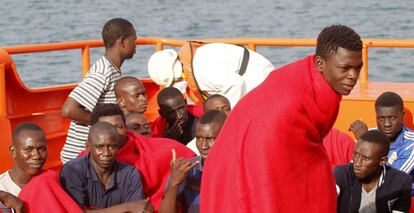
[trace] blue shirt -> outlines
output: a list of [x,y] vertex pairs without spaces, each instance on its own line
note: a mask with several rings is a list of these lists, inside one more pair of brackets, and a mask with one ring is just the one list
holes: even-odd
[[390,144],[390,149],[388,155],[388,162],[387,164],[410,175],[413,179],[412,190],[412,195],[414,195],[414,131],[408,128],[403,125],[401,133],[399,134],[397,138],[394,142]]
[[116,161],[115,162],[115,169],[111,175],[108,189],[106,190],[97,175],[95,169],[89,159],[89,154],[72,160],[63,165],[60,174],[60,180],[63,187],[67,192],[81,207],[98,208],[106,208],[124,203],[143,199],[143,192],[141,178],[139,172],[132,166]]
[[201,156],[197,156],[189,160],[192,163],[199,161],[199,164],[192,168],[189,172],[186,178],[180,185],[178,191],[177,199],[182,203],[182,213],[196,213],[200,212],[200,190],[202,173],[203,167],[202,160]]

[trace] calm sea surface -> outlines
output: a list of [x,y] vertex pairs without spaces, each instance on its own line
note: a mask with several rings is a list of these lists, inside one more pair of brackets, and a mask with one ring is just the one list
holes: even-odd
[[[260,0],[221,0],[94,0],[0,0],[3,7],[0,17],[0,46],[96,39],[100,39],[100,33],[104,23],[114,17],[122,17],[131,21],[136,28],[139,36],[148,37],[165,37],[181,39],[244,37],[307,38],[315,38],[323,27],[334,24],[343,24],[351,26],[364,38],[403,39],[414,39],[414,1],[395,1],[375,0],[353,1],[321,0],[312,1],[298,0],[294,1]],[[80,50],[18,55],[13,56],[21,77],[28,86],[35,87],[74,82],[81,80],[81,71]],[[381,81],[414,82],[414,49],[394,49],[380,48],[369,50],[369,76],[371,80]],[[288,63],[312,53],[315,48],[305,47],[261,47],[257,49],[277,66]],[[146,76],[147,61],[152,51],[152,47],[139,47],[134,58],[123,65],[124,75]],[[93,49],[91,59],[92,64],[103,53],[103,49]]]

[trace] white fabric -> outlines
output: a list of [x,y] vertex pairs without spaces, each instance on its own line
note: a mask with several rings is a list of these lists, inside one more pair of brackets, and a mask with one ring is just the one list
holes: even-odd
[[17,197],[21,190],[21,189],[18,185],[14,183],[9,174],[9,171],[6,171],[6,172],[0,175],[0,190],[3,191],[7,192],[11,194],[12,194]]
[[249,50],[250,55],[248,65],[246,71],[243,76],[238,75],[242,61],[244,50],[242,47],[234,45],[219,43],[211,43],[198,48],[193,60],[193,71],[198,84],[201,90],[206,92],[210,95],[215,94],[220,94],[229,99],[232,109],[236,104],[244,95],[264,81],[268,74],[275,69],[271,62],[256,52]]
[[377,187],[376,187],[369,192],[366,192],[364,188],[362,186],[361,197],[361,201],[359,211],[359,213],[376,213],[376,193]]
[[199,151],[196,146],[196,138],[195,138],[187,144],[186,147],[190,149],[198,156],[200,155]]

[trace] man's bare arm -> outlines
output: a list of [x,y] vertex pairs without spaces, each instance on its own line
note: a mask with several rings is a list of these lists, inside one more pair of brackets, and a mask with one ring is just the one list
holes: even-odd
[[151,213],[154,211],[152,206],[150,203],[148,197],[147,199],[131,202],[121,204],[110,207],[103,209],[92,210],[84,209],[86,213],[105,213],[122,212],[141,213]]
[[64,103],[62,107],[61,112],[62,116],[78,122],[84,124],[89,124],[90,120],[90,112],[89,112],[81,105],[74,99],[70,97],[68,97]]

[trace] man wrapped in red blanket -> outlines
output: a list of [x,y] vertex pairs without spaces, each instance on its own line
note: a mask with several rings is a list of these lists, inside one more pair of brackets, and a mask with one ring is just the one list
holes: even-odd
[[[125,117],[121,109],[116,104],[102,104],[96,106],[91,115],[91,125],[97,122],[102,121],[110,123],[115,126],[124,141],[122,146],[118,151],[117,156],[117,160],[135,166],[141,174],[145,196],[149,197],[155,212],[157,211],[162,199],[168,178],[170,174],[171,150],[175,149],[179,157],[190,158],[195,155],[192,151],[176,141],[164,138],[151,138],[140,135],[130,131],[126,131],[125,126]],[[85,155],[89,152],[85,151],[80,154]]]
[[13,169],[0,175],[0,200],[4,206],[11,208],[19,212],[41,213],[46,212],[83,212],[80,208],[62,188],[54,171],[48,170],[41,170],[47,158],[46,136],[42,129],[38,126],[32,123],[24,123],[17,126],[13,131],[13,143],[10,147],[10,152],[14,161],[14,165]]
[[266,80],[242,99],[231,113],[213,147],[206,162],[203,173],[201,191],[201,212],[318,212],[336,212],[336,194],[334,181],[326,151],[322,145],[322,140],[334,124],[338,112],[341,95],[348,95],[356,84],[362,64],[362,42],[358,34],[348,27],[339,25],[325,28],[318,36],[316,56],[310,56],[271,72]]

